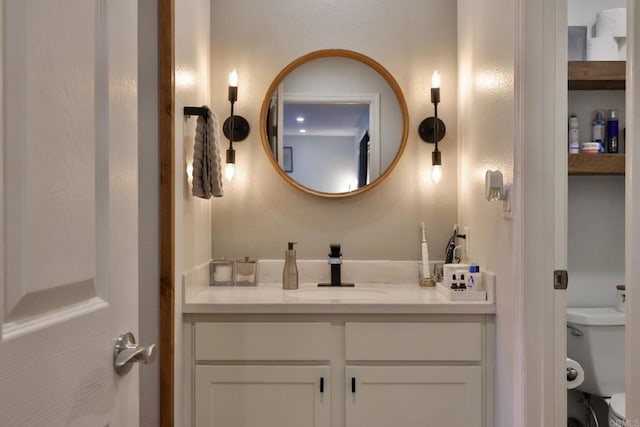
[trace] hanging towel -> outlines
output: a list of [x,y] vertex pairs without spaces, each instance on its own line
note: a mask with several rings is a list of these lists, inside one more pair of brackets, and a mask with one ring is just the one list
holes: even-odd
[[192,195],[198,197],[208,199],[211,197],[222,197],[223,193],[222,179],[221,152],[219,137],[219,126],[218,119],[215,113],[206,106],[202,107],[206,109],[207,115],[198,117],[195,137],[193,165],[193,180]]

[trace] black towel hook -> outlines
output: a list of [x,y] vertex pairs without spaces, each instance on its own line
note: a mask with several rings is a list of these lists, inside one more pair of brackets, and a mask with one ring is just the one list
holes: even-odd
[[183,109],[183,114],[186,116],[199,116],[203,117],[206,121],[209,117],[209,109],[205,107],[201,107],[185,106]]

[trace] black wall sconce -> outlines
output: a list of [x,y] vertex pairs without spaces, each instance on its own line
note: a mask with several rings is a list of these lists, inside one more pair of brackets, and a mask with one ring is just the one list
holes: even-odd
[[239,142],[245,140],[248,136],[250,132],[250,126],[247,120],[243,117],[234,114],[234,104],[237,100],[238,86],[238,74],[234,69],[229,76],[228,99],[230,103],[230,116],[223,122],[223,132],[225,136],[229,141],[229,147],[226,151],[226,164],[224,174],[227,180],[231,181],[235,175],[235,150],[233,147],[233,142]]
[[446,127],[443,121],[438,118],[438,104],[440,101],[440,86],[441,80],[439,72],[435,70],[432,76],[431,101],[434,106],[434,116],[425,119],[419,124],[418,133],[421,139],[426,142],[435,144],[435,148],[432,154],[432,169],[431,178],[436,185],[442,179],[442,168],[441,153],[438,148],[438,142],[442,140],[446,133]]

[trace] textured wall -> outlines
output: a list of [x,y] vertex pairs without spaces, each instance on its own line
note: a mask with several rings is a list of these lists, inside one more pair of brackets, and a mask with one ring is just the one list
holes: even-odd
[[458,206],[460,223],[471,228],[472,244],[472,260],[480,263],[481,268],[497,273],[497,290],[496,359],[495,426],[516,426],[518,396],[514,379],[517,367],[518,349],[516,299],[514,282],[513,221],[503,219],[503,206],[502,202],[490,203],[485,199],[484,175],[487,169],[500,169],[507,184],[513,181],[515,124],[514,105],[514,22],[506,17],[515,16],[513,2],[505,0],[460,0],[458,4],[459,112],[460,157]]
[[[213,0],[211,12],[211,89],[213,106],[222,118],[228,116],[227,75],[235,67],[240,77],[236,111],[247,118],[253,127],[247,141],[236,144],[237,178],[225,187],[225,196],[212,202],[213,256],[256,256],[262,258],[281,258],[288,240],[299,241],[299,258],[321,258],[327,255],[329,242],[341,242],[346,259],[419,259],[419,223],[425,220],[432,257],[442,259],[452,225],[457,219],[456,117],[457,67],[456,2],[405,0],[391,7],[389,1],[371,0],[301,2],[294,0],[259,2],[248,0]],[[410,118],[409,139],[404,155],[387,181],[370,191],[351,198],[328,200],[305,194],[284,182],[268,161],[260,139],[258,119],[262,102],[269,85],[278,72],[294,59],[312,51],[328,48],[340,48],[358,51],[380,62],[397,80],[407,100]],[[430,172],[432,146],[422,142],[417,135],[417,126],[423,118],[433,114],[429,96],[431,74],[437,68],[443,76],[439,113],[447,124],[448,134],[442,146],[444,171],[443,181],[437,186],[422,177]]]

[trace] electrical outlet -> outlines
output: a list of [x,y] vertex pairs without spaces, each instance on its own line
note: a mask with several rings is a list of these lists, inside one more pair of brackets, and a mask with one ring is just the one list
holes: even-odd
[[467,261],[471,261],[472,257],[472,250],[470,232],[470,227],[464,227],[463,229],[463,233],[466,237],[464,240],[464,255],[467,260]]

